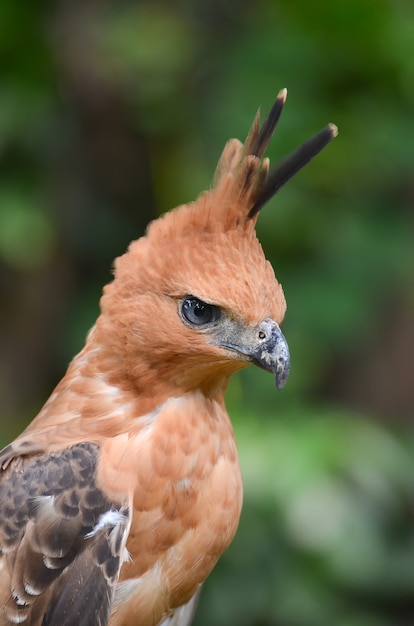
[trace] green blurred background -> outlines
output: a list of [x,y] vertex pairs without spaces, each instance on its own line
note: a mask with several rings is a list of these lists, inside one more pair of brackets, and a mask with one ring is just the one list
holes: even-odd
[[414,4],[407,0],[295,0],[136,2],[43,2],[3,0],[0,6],[0,350],[1,444],[7,443],[35,415],[77,351],[97,315],[101,288],[110,278],[111,261],[161,212],[191,199],[209,185],[222,145],[231,135],[243,139],[258,105],[268,111],[280,87],[289,87],[288,101],[269,155],[274,161],[331,120],[339,126],[340,137],[265,208],[258,224],[259,235],[288,299],[288,313],[283,327],[292,351],[292,373],[286,389],[276,394],[271,376],[252,368],[235,377],[228,392],[228,405],[235,424],[245,482],[245,502],[238,536],[206,584],[195,623],[199,626],[406,626],[414,623],[414,436],[412,422],[414,407],[414,218]]

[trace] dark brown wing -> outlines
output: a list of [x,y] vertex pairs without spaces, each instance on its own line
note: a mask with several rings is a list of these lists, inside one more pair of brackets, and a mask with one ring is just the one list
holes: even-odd
[[95,477],[99,446],[91,443],[82,443],[58,452],[20,459],[10,464],[0,476],[0,547],[1,551],[0,572],[0,624],[21,623],[31,626],[43,625],[78,626],[107,625],[114,589],[122,562],[129,525],[129,512],[127,507],[110,501],[96,485]]

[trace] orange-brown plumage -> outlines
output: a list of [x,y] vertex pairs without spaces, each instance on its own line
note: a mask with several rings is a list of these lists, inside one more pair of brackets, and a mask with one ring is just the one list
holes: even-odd
[[233,139],[226,145],[217,167],[214,185],[193,203],[179,207],[150,224],[146,235],[131,244],[127,252],[115,261],[115,278],[104,290],[99,317],[83,348],[37,417],[17,439],[0,453],[0,493],[2,512],[0,523],[0,626],[20,622],[31,626],[57,624],[166,626],[174,613],[175,624],[189,625],[197,591],[236,532],[242,501],[242,483],[232,427],[224,405],[224,393],[231,374],[253,362],[274,373],[278,388],[284,386],[289,368],[289,352],[279,327],[287,310],[283,291],[254,233],[258,212],[270,196],[334,137],[336,130],[328,126],[272,171],[263,155],[279,117],[287,93],[281,92],[262,128],[257,114],[245,144]]

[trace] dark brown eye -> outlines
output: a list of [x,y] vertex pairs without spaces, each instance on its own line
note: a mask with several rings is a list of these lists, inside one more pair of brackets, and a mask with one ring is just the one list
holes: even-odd
[[181,309],[183,317],[191,324],[196,326],[200,326],[214,322],[218,320],[220,316],[220,307],[206,303],[193,296],[188,296],[183,300]]

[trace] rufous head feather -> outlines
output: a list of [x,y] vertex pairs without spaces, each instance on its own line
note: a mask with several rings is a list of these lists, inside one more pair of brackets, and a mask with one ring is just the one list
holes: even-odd
[[131,243],[128,252],[115,261],[115,280],[106,286],[101,302],[102,314],[97,324],[97,332],[110,339],[111,351],[131,379],[141,386],[140,393],[162,383],[172,385],[172,375],[177,386],[179,372],[182,389],[200,383],[198,376],[207,376],[206,368],[212,368],[207,378],[211,381],[248,364],[249,360],[235,359],[206,332],[198,332],[184,323],[180,308],[188,296],[219,308],[225,320],[231,320],[232,327],[257,329],[264,320],[272,319],[274,324],[282,324],[286,309],[285,297],[271,265],[266,259],[255,232],[255,224],[260,209],[286,182],[325,147],[337,133],[335,125],[328,125],[270,170],[269,158],[263,157],[279,119],[286,99],[286,90],[281,90],[262,126],[258,112],[244,143],[234,138],[227,143],[219,160],[212,188],[200,195],[198,199],[168,212],[150,224],[145,236]]

